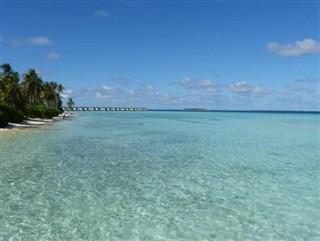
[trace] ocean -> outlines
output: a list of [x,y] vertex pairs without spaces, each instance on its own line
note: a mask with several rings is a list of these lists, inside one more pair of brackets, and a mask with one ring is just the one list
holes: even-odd
[[0,240],[7,241],[60,241],[153,240],[256,240],[320,240],[320,114],[283,113],[185,112],[147,111],[143,112],[77,112],[79,116],[34,130],[1,133],[0,146],[1,167],[0,172]]

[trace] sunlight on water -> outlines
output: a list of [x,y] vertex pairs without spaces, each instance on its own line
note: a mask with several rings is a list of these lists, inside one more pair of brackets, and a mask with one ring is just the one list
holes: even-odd
[[193,240],[319,240],[320,193],[319,184],[320,180],[319,115],[292,114],[158,112],[80,112],[82,116],[33,131],[18,131],[9,135],[1,134],[0,207],[0,240],[46,241],[51,240]]

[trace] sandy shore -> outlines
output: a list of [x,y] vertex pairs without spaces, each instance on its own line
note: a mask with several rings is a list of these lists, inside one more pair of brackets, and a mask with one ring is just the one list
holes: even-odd
[[8,123],[8,125],[4,128],[0,128],[0,132],[5,132],[13,130],[25,130],[37,128],[44,125],[50,125],[54,123],[56,121],[58,121],[74,117],[76,115],[69,113],[65,112],[67,113],[58,114],[60,115],[51,119],[31,118],[29,118],[25,120],[21,123]]

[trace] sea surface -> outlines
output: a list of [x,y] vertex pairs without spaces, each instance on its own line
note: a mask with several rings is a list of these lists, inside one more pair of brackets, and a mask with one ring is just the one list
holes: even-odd
[[193,241],[202,240],[309,240],[320,240],[320,114],[196,112],[78,112],[79,116],[34,130],[0,133],[0,241],[64,241],[169,240]]

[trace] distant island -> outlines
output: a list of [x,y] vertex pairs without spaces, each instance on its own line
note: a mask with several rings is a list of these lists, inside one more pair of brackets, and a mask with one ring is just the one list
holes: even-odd
[[199,112],[203,111],[207,111],[207,109],[205,108],[185,108],[182,110],[187,111],[201,111]]

